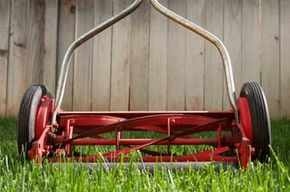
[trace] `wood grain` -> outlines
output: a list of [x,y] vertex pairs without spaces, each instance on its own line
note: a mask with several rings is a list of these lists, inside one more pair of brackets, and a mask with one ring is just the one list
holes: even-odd
[[[186,33],[186,62],[185,71],[186,83],[185,81],[186,87],[186,110],[204,110],[204,69],[205,41],[201,38],[192,32],[187,30]],[[195,1],[189,0],[187,3],[187,19],[191,21],[200,26],[204,27],[205,23],[205,6],[206,0],[199,0]]]
[[[139,9],[130,16],[100,34],[95,38],[82,46],[72,58],[62,108],[66,110],[215,110],[227,110],[229,106],[222,63],[220,56],[216,48],[196,35],[168,19],[159,13],[149,4],[149,0],[145,0]],[[17,115],[21,98],[28,85],[42,83],[47,84],[51,91],[54,92],[61,64],[66,50],[76,37],[128,7],[132,0],[77,0],[51,0],[47,1],[31,0],[0,0],[0,68],[1,72],[0,81],[0,115]],[[290,116],[289,104],[290,90],[290,70],[288,48],[290,44],[289,25],[289,15],[290,5],[288,0],[188,0],[184,1],[168,0],[161,0],[162,4],[195,23],[202,26],[223,40],[229,52],[232,62],[236,87],[237,96],[243,83],[249,81],[255,81],[262,84],[265,91],[270,108],[271,117],[276,118],[284,116]]]
[[[112,43],[112,26],[96,36],[93,41],[93,55],[92,78],[92,110],[110,110],[110,96],[111,74],[111,65]],[[100,24],[111,17],[112,17],[113,5],[113,0],[96,0],[94,8],[94,25],[96,26]]]
[[[92,62],[93,58],[92,53],[92,46],[93,48],[92,40],[89,40],[79,47],[75,52],[74,74],[73,81],[73,110],[91,110],[91,103],[92,69]],[[76,0],[76,39],[82,35],[93,27],[94,23],[94,0],[88,0],[84,1],[80,0]]]
[[[60,70],[60,67],[62,63],[63,58],[67,49],[74,40],[75,38],[75,1],[73,0],[59,0],[59,15],[58,28],[57,59],[57,70],[56,72],[57,76],[57,81]],[[62,105],[62,109],[67,110],[72,110],[73,106],[73,78],[74,60],[74,56],[73,56],[70,62],[70,67],[68,73],[67,81]]]
[[[151,5],[150,10],[150,43],[149,66],[149,99],[148,106],[149,110],[166,110],[167,106],[167,55],[168,47],[167,49],[168,41],[167,43],[168,35],[168,19],[164,16],[157,12]],[[164,6],[168,6],[168,0],[162,0],[160,1]]]
[[[281,0],[280,4],[281,16],[280,26],[281,34],[280,40],[281,44],[280,54],[281,56],[281,71],[280,82],[281,90],[280,88],[281,100],[281,117],[287,116],[289,119],[290,115],[290,56],[289,52],[290,38],[290,32],[289,34],[290,28],[290,1],[286,0]],[[272,63],[272,65],[277,65],[277,63]]]
[[41,80],[41,64],[43,60],[44,46],[44,28],[45,18],[44,20],[45,14],[45,5],[43,1],[35,0],[28,0],[27,17],[27,32],[26,30],[27,35],[26,58],[25,56],[26,74],[25,78],[26,80],[26,87],[30,86],[32,84],[39,84]]
[[58,12],[59,0],[52,0],[48,1],[45,1],[45,18],[44,39],[44,55],[43,59],[41,73],[42,71],[42,83],[46,85],[53,95],[55,95],[56,75],[57,53],[57,49],[58,27]]
[[261,83],[266,96],[269,107],[269,110],[272,117],[276,118],[280,116],[280,64],[279,66],[280,58],[280,43],[279,14],[279,0],[263,0],[262,3],[262,37],[262,74]]
[[131,56],[130,63],[130,104],[129,109],[134,111],[139,110],[148,110],[148,82],[149,74],[148,70],[149,64],[149,1],[144,1],[136,12],[133,13],[131,17],[131,53],[130,58]]
[[[169,21],[168,32],[168,51],[167,86],[167,110],[185,110],[185,74],[186,52],[185,47],[186,49],[186,32],[184,28],[172,21]],[[186,1],[182,1],[168,0],[168,7],[172,10],[184,17],[186,17]]]
[[[242,84],[242,74],[241,76],[242,68],[242,56],[241,58],[242,50],[242,30],[241,32],[242,24],[242,18],[241,14],[242,10],[242,0],[225,0],[224,3],[224,41],[225,45],[227,48],[231,59],[234,76],[236,92],[237,96],[239,94]],[[225,76],[223,76],[224,78],[224,84],[223,91],[224,89],[223,109],[226,110],[230,108],[230,106],[228,98],[227,89],[225,80]]]
[[[130,54],[131,24],[131,18],[127,17],[113,26],[113,36],[112,43],[113,47],[112,54],[112,65],[111,88],[111,95],[110,110],[129,110],[129,90],[130,82],[129,78],[130,72]],[[131,1],[127,0],[122,1],[116,0],[114,2],[114,14],[116,14],[123,10],[128,6]]]
[[244,83],[250,81],[254,81],[260,83],[261,57],[261,47],[260,43],[261,39],[261,31],[259,0],[243,0],[242,5],[242,82]]
[[9,58],[8,77],[7,102],[7,115],[17,115],[20,104],[21,99],[27,87],[26,78],[26,65],[27,39],[27,14],[28,1],[24,0],[18,0],[16,1],[11,1],[11,22],[10,31],[11,35],[9,43]]
[[1,25],[0,30],[0,69],[1,73],[0,78],[0,115],[3,116],[6,114],[7,97],[7,88],[8,84],[7,83],[8,64],[9,44],[9,37],[10,17],[10,0],[9,1],[5,0],[0,0],[0,21]]
[[[205,48],[205,97],[205,110],[221,110],[223,105],[223,70],[222,61],[217,49],[207,42]],[[206,2],[206,29],[213,33],[219,38],[223,40],[223,0],[217,1],[212,0]]]

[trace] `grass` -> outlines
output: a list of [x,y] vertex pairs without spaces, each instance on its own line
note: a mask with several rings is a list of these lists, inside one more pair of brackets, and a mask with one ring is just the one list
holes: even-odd
[[101,191],[290,191],[290,179],[289,175],[290,159],[290,121],[286,119],[272,121],[272,134],[273,144],[272,146],[274,153],[269,164],[261,164],[257,163],[251,164],[247,170],[234,169],[220,170],[216,170],[211,166],[201,170],[174,171],[163,169],[156,169],[152,172],[144,171],[139,171],[133,163],[130,168],[125,169],[121,166],[109,171],[100,168],[98,169],[89,170],[81,166],[76,167],[72,165],[64,168],[57,168],[50,164],[43,166],[39,166],[32,162],[26,162],[22,163],[18,160],[16,142],[16,121],[12,118],[0,118],[0,191]]

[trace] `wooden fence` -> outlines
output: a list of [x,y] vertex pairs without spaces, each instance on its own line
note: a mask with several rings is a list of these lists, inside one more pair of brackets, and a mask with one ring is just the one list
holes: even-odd
[[[103,32],[97,37],[83,45],[75,54],[71,64],[63,105],[63,109],[86,110],[216,110],[229,108],[224,80],[223,70],[220,57],[216,49],[211,45],[195,35],[162,16],[152,8],[147,0],[145,0],[139,9],[126,19]],[[45,83],[54,94],[57,77],[62,59],[67,48],[74,39],[93,27],[125,8],[133,0],[0,0],[0,115],[13,115],[17,114],[20,101],[25,90],[30,84]],[[256,81],[262,84],[268,100],[272,117],[290,116],[290,0],[161,0],[163,4],[183,16],[207,29],[223,40],[229,51],[232,60],[237,91],[238,92],[245,81]]]

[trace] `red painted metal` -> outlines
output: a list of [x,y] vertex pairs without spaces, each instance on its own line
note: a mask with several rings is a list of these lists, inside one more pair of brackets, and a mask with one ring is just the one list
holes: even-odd
[[40,163],[42,161],[42,157],[47,155],[49,154],[49,150],[51,146],[47,144],[47,138],[49,135],[50,128],[48,127],[46,127],[43,131],[40,137],[37,141],[33,143],[32,148],[29,152],[28,150],[28,157],[34,159],[35,159],[36,162]]
[[[229,147],[221,147],[223,148],[218,148],[213,150],[209,150],[197,153],[187,155],[179,156],[165,156],[167,155],[160,156],[162,155],[156,156],[149,156],[141,157],[140,161],[147,162],[185,162],[189,161],[194,162],[202,161],[206,162],[215,161],[234,162],[237,163],[239,159],[237,157],[231,156],[222,156],[221,154],[231,150],[230,149]],[[110,153],[107,154],[76,157],[69,157],[65,160],[67,161],[71,161],[90,162],[95,162],[101,159],[105,158],[109,162],[113,162],[120,161],[121,157],[113,155]],[[56,162],[63,161],[63,159],[53,158],[51,160],[52,162]],[[125,162],[132,160],[129,158],[131,157],[124,157],[121,159]]]
[[[155,143],[151,145],[210,145],[214,146],[218,143],[216,138],[196,139],[189,139],[177,138],[179,139],[175,139],[172,141],[167,141],[157,142],[158,139],[118,139],[119,146],[122,145],[142,145],[150,142],[154,142]],[[72,145],[115,145],[116,143],[116,139],[79,139],[72,141]]]
[[[238,103],[240,111],[240,123],[236,124],[234,120],[234,112],[229,111],[223,112],[199,112],[201,111],[181,112],[67,112],[61,111],[58,113],[57,122],[52,128],[49,120],[51,116],[53,107],[53,100],[43,96],[38,109],[36,134],[37,136],[32,148],[28,153],[29,157],[36,160],[37,162],[41,162],[42,157],[50,157],[48,161],[55,162],[62,162],[64,154],[67,161],[97,162],[100,158],[110,162],[125,161],[129,161],[131,152],[138,150],[143,154],[141,158],[143,162],[189,162],[205,161],[203,162],[215,161],[240,163],[241,167],[246,168],[253,150],[250,145],[251,135],[251,130],[247,100],[241,98]],[[193,154],[186,154],[177,156],[171,153],[171,145],[207,145],[212,147],[212,150],[203,151]],[[94,145],[99,146],[108,145],[112,146],[111,150],[101,154],[76,156],[77,151],[74,151],[75,146],[88,146]],[[126,137],[126,132],[152,132],[158,134],[158,138],[142,138]],[[194,135],[204,132],[215,132],[216,136],[208,138],[199,138]],[[154,145],[165,146],[167,152],[149,150],[148,147]]]
[[47,125],[50,123],[51,115],[51,113],[53,109],[54,104],[54,100],[53,99],[46,97],[48,96],[43,96],[40,101],[36,118],[35,123],[35,140],[38,140],[40,137],[46,126]]
[[252,128],[252,123],[250,110],[248,101],[246,97],[242,97],[238,99],[238,105],[239,109],[240,121],[244,131],[245,131],[246,136],[251,142],[253,141]]
[[64,118],[64,117],[69,116],[81,116],[83,117],[91,115],[94,116],[100,115],[116,117],[127,119],[135,118],[140,117],[156,115],[169,114],[177,114],[194,115],[206,117],[219,118],[228,118],[230,122],[231,121],[234,120],[233,110],[223,111],[91,111],[93,112],[85,111],[64,111],[60,110],[58,114],[60,116]]

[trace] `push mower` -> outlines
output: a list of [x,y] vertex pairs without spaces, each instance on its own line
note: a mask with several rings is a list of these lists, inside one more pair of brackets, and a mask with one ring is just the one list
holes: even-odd
[[[176,165],[178,167],[186,165],[216,163],[237,165],[245,169],[249,162],[255,160],[266,162],[270,154],[269,146],[271,142],[271,131],[268,107],[264,93],[260,85],[254,82],[248,82],[243,85],[238,98],[236,94],[231,63],[228,52],[223,43],[214,35],[163,6],[156,0],[150,0],[151,5],[159,12],[180,25],[186,28],[212,43],[218,50],[222,58],[226,82],[228,97],[232,108],[227,111],[170,111],[152,112],[148,111],[138,112],[133,111],[123,112],[84,112],[64,111],[60,109],[63,98],[71,56],[76,48],[99,33],[127,16],[137,9],[143,0],[135,0],[131,5],[118,14],[84,34],[73,42],[68,49],[63,60],[57,86],[56,96],[55,100],[45,85],[33,85],[28,88],[23,97],[20,107],[18,122],[18,150],[21,155],[40,163],[44,160],[54,163],[71,162],[96,163],[101,159],[109,165],[115,165],[121,162],[131,161],[132,152],[137,151],[139,155],[138,162],[143,165],[148,166],[164,164]],[[176,145],[182,145],[188,147],[196,147],[203,144],[205,147],[193,153],[173,153],[172,148]],[[107,149],[104,145],[111,146],[108,150],[93,154],[80,153],[78,149],[84,146],[92,146]],[[166,150],[155,150],[159,147]]]

